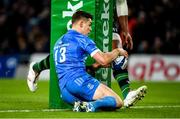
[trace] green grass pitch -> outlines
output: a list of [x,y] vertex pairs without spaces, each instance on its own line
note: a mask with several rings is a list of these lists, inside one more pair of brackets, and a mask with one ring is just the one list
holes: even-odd
[[[148,85],[148,92],[146,96],[143,100],[138,102],[136,105],[129,109],[125,108],[119,109],[113,112],[97,112],[93,113],[79,112],[72,112],[72,110],[48,109],[49,87],[49,81],[38,81],[38,89],[36,93],[31,93],[28,89],[26,84],[26,80],[7,79],[9,80],[0,80],[0,118],[180,118],[180,83],[176,82],[132,82],[131,88],[136,88],[142,85]],[[121,96],[120,91],[117,85],[117,83],[113,82],[111,87]]]

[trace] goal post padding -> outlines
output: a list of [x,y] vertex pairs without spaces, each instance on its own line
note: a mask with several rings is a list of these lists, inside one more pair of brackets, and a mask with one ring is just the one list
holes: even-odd
[[[95,41],[98,47],[104,52],[111,51],[112,47],[112,42],[111,44],[112,36],[112,20],[113,10],[112,8],[113,4],[113,0],[52,0],[51,3],[51,36],[50,53],[53,54],[53,48],[55,43],[58,39],[60,37],[65,33],[67,32],[67,30],[71,28],[71,18],[73,13],[77,10],[83,10],[88,12],[92,14],[94,18],[93,21],[91,34],[88,36],[91,38]],[[58,86],[58,82],[57,75],[56,75],[54,63],[52,55],[51,54],[50,61],[50,75],[49,104],[49,108],[58,108],[65,109],[72,108],[71,106],[64,102],[61,98],[60,94],[61,94]],[[96,73],[96,78],[107,84],[110,88],[111,84],[111,70],[108,68],[100,68]],[[91,65],[94,61],[90,56],[87,60],[86,65]]]

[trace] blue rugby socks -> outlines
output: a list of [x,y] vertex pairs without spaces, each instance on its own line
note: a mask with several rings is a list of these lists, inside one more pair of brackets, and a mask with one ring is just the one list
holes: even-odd
[[98,111],[96,110],[102,107],[108,108],[106,107],[112,108],[116,108],[116,101],[114,97],[110,96],[107,96],[101,99],[95,100],[97,101],[89,102],[90,104],[91,107],[92,105],[92,108],[95,108],[92,110],[93,112]]

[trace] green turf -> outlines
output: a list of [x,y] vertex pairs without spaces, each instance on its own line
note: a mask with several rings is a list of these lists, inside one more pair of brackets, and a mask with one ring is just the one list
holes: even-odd
[[[115,112],[107,112],[85,113],[81,113],[73,112],[70,110],[44,110],[48,108],[48,98],[49,86],[48,81],[39,81],[38,86],[40,87],[36,93],[32,93],[28,91],[25,80],[0,80],[0,118],[30,118],[34,117],[39,118],[91,118],[173,118],[180,118],[180,83],[176,83],[158,82],[155,83],[133,82],[131,86],[135,88],[144,84],[148,86],[148,93],[144,99],[137,104],[137,105],[130,109],[126,109],[124,108],[120,109]],[[116,83],[112,83],[113,89],[120,94],[119,88]],[[13,112],[7,112],[8,110]],[[29,110],[31,112],[25,112]],[[14,111],[19,111],[15,113]]]

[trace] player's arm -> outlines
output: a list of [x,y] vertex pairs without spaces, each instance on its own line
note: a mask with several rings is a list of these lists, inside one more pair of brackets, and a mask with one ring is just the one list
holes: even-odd
[[132,49],[133,47],[133,43],[131,35],[129,34],[128,25],[128,10],[127,1],[125,0],[116,0],[116,6],[118,18],[121,30],[121,35],[120,33],[122,40],[122,41],[126,41],[122,43],[125,45],[127,45],[125,46],[129,49]]
[[125,44],[128,49],[133,49],[133,43],[132,38],[128,30],[128,20],[127,16],[120,16],[118,17],[119,21],[121,30],[120,36],[121,34],[122,41],[124,41],[123,44],[124,46]]
[[111,64],[110,63],[106,65],[101,65],[100,63],[96,62],[91,65],[91,69],[96,70],[100,68],[107,68],[111,66]]
[[97,62],[98,63],[103,66],[106,66],[110,64],[108,63],[110,63],[116,58],[118,57],[116,56],[122,55],[126,57],[128,57],[128,55],[127,51],[123,50],[125,49],[119,48],[117,48],[115,49],[110,52],[102,53],[104,52],[99,51],[92,56]]

